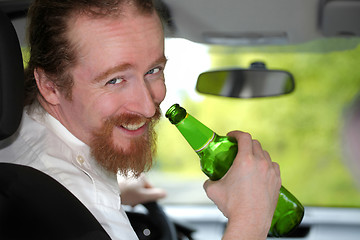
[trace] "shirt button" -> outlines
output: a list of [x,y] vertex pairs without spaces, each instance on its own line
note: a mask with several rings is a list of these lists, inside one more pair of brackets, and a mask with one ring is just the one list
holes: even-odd
[[85,160],[83,156],[79,155],[76,157],[76,159],[79,164],[83,164]]

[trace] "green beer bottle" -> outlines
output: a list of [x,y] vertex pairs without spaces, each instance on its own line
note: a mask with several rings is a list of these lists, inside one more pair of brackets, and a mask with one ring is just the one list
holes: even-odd
[[[224,176],[231,165],[237,153],[238,148],[236,139],[230,137],[218,135],[199,121],[187,113],[185,109],[179,106],[179,104],[173,104],[167,111],[165,116],[167,117],[172,124],[174,124],[195,151],[200,158],[200,163],[202,171],[213,181],[218,180]],[[270,236],[278,237],[285,236],[297,227],[302,220],[304,213],[304,209],[300,202],[289,192],[282,186],[280,190],[280,194],[269,232]]]

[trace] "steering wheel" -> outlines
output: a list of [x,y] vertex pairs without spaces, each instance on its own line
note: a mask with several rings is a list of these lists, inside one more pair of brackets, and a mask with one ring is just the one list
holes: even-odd
[[132,212],[126,211],[131,224],[139,239],[140,240],[177,240],[177,236],[175,226],[173,222],[169,220],[165,213],[161,207],[157,202],[150,202],[141,204],[147,209],[147,213]]

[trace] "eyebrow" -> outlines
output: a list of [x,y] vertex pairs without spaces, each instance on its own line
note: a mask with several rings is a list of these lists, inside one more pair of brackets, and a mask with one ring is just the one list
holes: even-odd
[[111,68],[101,73],[96,77],[94,78],[94,82],[99,82],[111,75],[117,72],[120,72],[125,71],[131,68],[131,64],[129,64],[125,63],[127,64],[122,64]]
[[166,65],[167,61],[167,58],[163,55],[155,61],[154,62],[152,65],[152,66],[156,66],[157,65],[162,64]]
[[[117,72],[122,72],[128,70],[132,68],[132,65],[128,63],[125,63],[111,68],[101,73],[96,77],[94,78],[94,82],[99,82],[111,75]],[[165,65],[167,61],[167,59],[163,54],[161,57],[154,61],[154,63],[150,66],[155,66],[160,64],[164,64]]]

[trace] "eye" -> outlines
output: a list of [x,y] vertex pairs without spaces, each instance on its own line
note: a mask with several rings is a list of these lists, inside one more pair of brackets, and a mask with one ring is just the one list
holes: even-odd
[[161,67],[157,67],[155,68],[154,68],[148,71],[145,75],[151,74],[155,74],[162,70],[162,68]]
[[107,82],[106,85],[111,84],[118,84],[122,82],[123,80],[123,79],[119,77],[115,77],[117,78],[114,78]]

